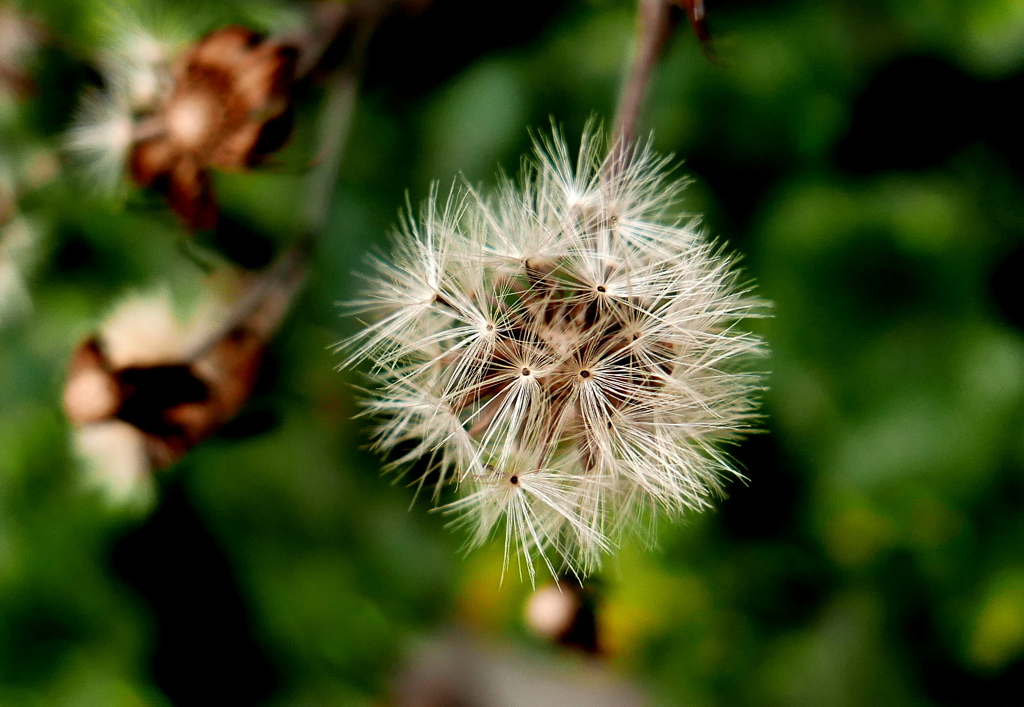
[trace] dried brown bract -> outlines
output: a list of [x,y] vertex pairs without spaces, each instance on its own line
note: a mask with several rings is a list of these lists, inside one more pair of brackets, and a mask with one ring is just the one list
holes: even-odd
[[94,336],[83,341],[73,354],[64,395],[64,407],[70,421],[78,426],[118,419],[135,427],[143,436],[150,464],[155,468],[162,468],[178,460],[189,450],[235,416],[250,395],[266,343],[254,332],[240,325],[219,342],[207,358],[195,363],[170,361],[158,364],[117,366],[110,360],[100,339]]
[[235,171],[251,168],[284,143],[290,133],[292,118],[291,91],[298,51],[295,47],[268,39],[242,26],[229,26],[213,32],[196,43],[178,59],[173,70],[173,88],[139,130],[143,137],[135,143],[129,156],[132,176],[140,185],[153,187],[167,196],[170,205],[194,230],[215,226],[217,211],[213,195],[210,168]]
[[217,310],[183,325],[174,314],[167,297],[133,298],[121,304],[98,331],[79,344],[71,358],[63,399],[65,413],[74,426],[77,451],[88,462],[95,481],[118,503],[143,494],[150,485],[149,471],[171,465],[237,415],[251,396],[266,348],[283,319],[304,277],[300,255],[295,252],[286,255],[267,273],[249,283],[230,306],[206,307]]

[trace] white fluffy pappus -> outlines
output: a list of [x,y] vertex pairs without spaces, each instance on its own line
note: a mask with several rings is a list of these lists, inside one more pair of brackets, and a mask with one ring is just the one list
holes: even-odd
[[668,174],[669,160],[642,146],[622,151],[588,128],[575,161],[560,135],[539,142],[517,183],[505,178],[492,198],[471,188],[453,189],[442,203],[433,193],[417,219],[410,213],[401,225],[391,258],[377,258],[367,295],[351,306],[369,321],[361,332],[338,346],[348,354],[342,368],[368,361],[375,386],[365,411],[380,420],[374,444],[400,467],[423,456],[428,461],[419,483],[458,486],[459,499],[443,507],[472,528],[471,545],[479,545],[503,527],[506,559],[519,554],[532,580],[538,558],[556,575],[556,565],[583,575],[594,570],[626,531],[646,530],[656,515],[706,509],[726,477],[739,475],[721,444],[736,440],[755,417],[760,377],[746,369],[745,359],[763,352],[763,341],[736,326],[744,318],[762,315],[767,307],[742,283],[732,257],[698,231],[698,221],[675,211],[684,182]]
[[[0,328],[11,322],[24,318],[32,309],[32,300],[26,280],[26,271],[31,269],[37,256],[38,229],[24,217],[15,213],[7,223],[0,222]],[[0,192],[4,188],[0,182]],[[4,197],[0,193],[0,201]],[[4,204],[0,204],[1,211]]]
[[130,424],[119,420],[107,420],[77,428],[72,439],[73,450],[82,462],[88,485],[96,489],[111,506],[145,509],[152,503],[155,491],[144,434]]
[[[171,85],[171,66],[176,56],[187,43],[191,33],[188,27],[203,24],[208,20],[206,11],[199,8],[191,8],[192,16],[181,16],[170,8],[148,3],[122,1],[106,3],[97,14],[92,15],[99,44],[98,63],[106,85],[118,93],[131,110],[141,112],[153,109]],[[194,16],[197,9],[201,16]]]
[[[80,461],[87,480],[113,506],[145,510],[154,499],[153,464],[147,435],[131,423],[110,417],[120,391],[107,370],[91,368],[75,372],[66,383],[64,397],[65,409],[74,411],[74,417],[88,422],[72,425],[71,434],[72,447]],[[108,367],[114,370],[129,368],[180,364],[184,362],[197,344],[216,330],[227,310],[227,304],[215,296],[208,296],[188,308],[187,317],[175,307],[170,291],[164,288],[148,292],[131,294],[118,302],[106,317],[96,333]]]
[[174,309],[170,292],[164,288],[148,293],[136,293],[125,298],[112,309],[100,328],[100,336],[110,363],[116,368],[170,364],[184,360],[191,337],[192,324],[185,323]]
[[114,192],[122,182],[128,157],[136,140],[150,129],[145,122],[145,117],[156,108],[172,87],[171,65],[184,43],[185,32],[168,16],[121,2],[108,4],[93,19],[100,49],[96,60],[104,83],[103,89],[91,87],[82,94],[71,126],[63,140],[64,148],[80,166],[88,184],[101,194]]
[[113,191],[122,182],[127,158],[135,138],[136,123],[127,99],[116,92],[102,92],[98,90],[91,90],[83,94],[71,126],[64,138],[64,147],[81,166],[89,183],[101,193]]

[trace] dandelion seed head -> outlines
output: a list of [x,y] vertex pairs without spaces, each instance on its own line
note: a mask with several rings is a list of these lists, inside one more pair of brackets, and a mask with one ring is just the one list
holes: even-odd
[[[229,330],[225,328],[231,305],[211,289],[202,291],[202,299],[173,307],[169,289],[133,294],[118,303],[94,333],[80,341],[71,354],[63,394],[63,407],[71,427],[72,444],[91,484],[100,487],[108,501],[120,507],[150,500],[152,496],[151,472],[172,464],[234,416],[250,395],[261,352],[253,340],[267,334],[268,321],[284,315],[264,301],[245,321]],[[232,275],[214,283],[219,291],[238,278]]]
[[191,229],[214,228],[218,215],[210,169],[239,171],[251,169],[284,144],[291,131],[292,97],[299,48],[285,40],[269,38],[240,25],[223,26],[194,41],[183,42],[181,29],[172,22],[143,22],[133,9],[112,6],[101,31],[105,38],[98,58],[105,88],[84,94],[75,121],[65,140],[66,149],[77,158],[92,183],[109,192],[128,176],[139,186],[151,187],[163,193],[171,207]]
[[368,360],[376,387],[366,411],[380,419],[374,443],[381,452],[409,448],[396,465],[424,456],[437,487],[454,484],[460,497],[443,508],[471,530],[471,546],[503,532],[507,560],[518,558],[532,580],[538,558],[555,575],[557,566],[582,575],[593,570],[624,533],[645,530],[644,519],[706,509],[727,477],[739,475],[720,446],[738,438],[755,416],[758,376],[745,371],[743,360],[762,351],[762,341],[735,324],[763,312],[763,305],[742,284],[732,258],[700,232],[698,221],[674,211],[684,182],[670,177],[669,162],[643,145],[623,152],[589,129],[575,160],[559,134],[540,140],[518,183],[505,179],[492,197],[471,188],[453,189],[442,202],[434,191],[418,217],[404,217],[392,260],[378,258],[368,294],[352,306],[370,322],[363,331],[339,346],[348,353],[344,367]]

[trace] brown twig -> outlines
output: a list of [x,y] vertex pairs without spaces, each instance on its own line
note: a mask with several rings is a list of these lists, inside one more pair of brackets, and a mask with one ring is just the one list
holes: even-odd
[[674,27],[674,22],[668,0],[639,0],[637,14],[637,45],[628,77],[621,93],[616,116],[614,139],[622,154],[635,139],[637,125],[653,72]]
[[283,43],[292,45],[300,49],[295,71],[297,78],[306,78],[322,59],[325,53],[349,24],[355,20],[353,10],[347,3],[329,2],[317,2],[310,10],[308,24],[303,30],[278,38]]
[[356,30],[347,60],[328,77],[326,93],[318,127],[318,149],[313,169],[308,180],[307,197],[304,207],[302,228],[310,235],[320,233],[325,225],[345,145],[350,131],[359,89],[359,81],[370,40],[379,22],[379,16],[371,15],[363,18]]
[[185,361],[192,362],[199,360],[213,349],[234,330],[246,323],[268,341],[286,313],[292,299],[299,289],[305,277],[306,264],[311,246],[310,239],[305,239],[281,255],[273,265],[252,282],[239,300],[234,304],[222,323],[187,351]]

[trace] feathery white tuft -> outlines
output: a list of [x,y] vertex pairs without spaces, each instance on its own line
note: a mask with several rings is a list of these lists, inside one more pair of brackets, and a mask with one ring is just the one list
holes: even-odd
[[102,92],[93,89],[83,95],[70,128],[64,139],[64,147],[82,166],[89,183],[104,192],[113,191],[122,182],[127,158],[133,143],[135,130],[135,119],[127,100],[116,92]]
[[151,503],[154,495],[154,485],[144,435],[131,424],[118,420],[109,420],[84,426],[75,430],[73,436],[73,448],[83,464],[89,484],[100,492],[104,499],[113,506],[145,508]]
[[97,56],[104,87],[87,89],[81,97],[71,127],[63,139],[64,148],[79,165],[88,184],[101,193],[112,193],[122,183],[128,158],[136,141],[152,133],[155,127],[148,117],[172,89],[172,64],[182,44],[183,33],[166,18],[148,17],[145,22],[140,15],[141,10],[124,3],[112,3],[98,17],[101,49]]
[[144,112],[154,109],[171,84],[171,66],[179,50],[187,41],[189,23],[162,8],[150,5],[134,6],[122,1],[106,5],[106,11],[96,15],[97,29],[100,38],[99,65],[106,84],[124,100],[131,111]]
[[150,294],[132,296],[119,303],[104,322],[100,332],[106,354],[111,364],[116,368],[132,366],[147,366],[179,363],[184,357],[186,333],[186,327],[173,310],[168,292],[163,291]]
[[[20,320],[32,310],[32,301],[26,279],[26,271],[30,271],[37,257],[38,229],[24,217],[15,212],[6,223],[0,222],[0,328],[11,322]],[[4,200],[2,176],[0,174],[0,202]],[[0,212],[4,210],[4,204],[0,203]]]
[[99,332],[108,360],[115,368],[177,364],[186,360],[198,341],[203,341],[220,326],[229,306],[228,301],[219,294],[209,294],[190,306],[184,318],[174,305],[170,291],[165,288],[142,293],[135,293],[118,302],[105,319]]
[[343,366],[369,361],[376,388],[366,410],[382,419],[374,441],[381,452],[400,451],[398,465],[424,456],[438,493],[443,484],[457,485],[462,497],[444,507],[472,528],[472,545],[480,545],[503,526],[506,559],[519,553],[532,580],[537,557],[555,574],[555,562],[577,573],[590,573],[623,533],[640,529],[660,511],[673,515],[707,508],[727,477],[738,475],[720,444],[735,440],[754,418],[759,377],[744,371],[740,360],[762,351],[762,341],[735,325],[765,308],[741,285],[732,259],[698,230],[697,220],[674,211],[683,183],[668,176],[669,161],[644,146],[622,151],[588,129],[576,161],[558,133],[538,144],[518,183],[504,179],[494,198],[484,198],[471,188],[453,190],[441,204],[433,193],[419,216],[404,218],[391,259],[377,259],[369,293],[353,307],[372,318],[364,330],[338,347],[349,352]]

